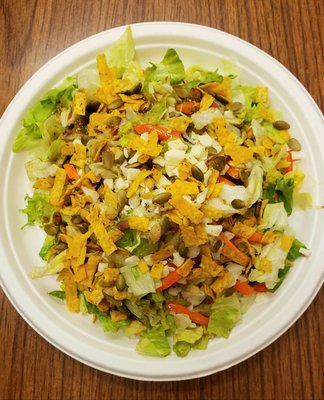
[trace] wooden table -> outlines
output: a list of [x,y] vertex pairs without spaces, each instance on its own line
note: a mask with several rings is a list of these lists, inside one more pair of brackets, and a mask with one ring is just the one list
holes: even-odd
[[[211,26],[238,36],[256,45],[276,58],[300,79],[322,110],[324,105],[323,88],[323,45],[324,3],[320,0],[190,0],[183,1],[155,0],[70,1],[56,0],[1,0],[0,5],[0,116],[22,84],[45,62],[70,45],[90,35],[116,26],[138,22],[163,20],[195,23]],[[50,345],[30,328],[17,313],[1,290],[0,295],[1,316],[0,321],[0,400],[43,399],[119,399],[150,399],[154,400],[181,399],[299,399],[324,399],[323,367],[324,317],[324,293],[322,289],[303,316],[278,340],[263,351],[244,362],[227,370],[208,377],[189,381],[162,383],[139,382],[110,375],[85,366],[65,355]]]

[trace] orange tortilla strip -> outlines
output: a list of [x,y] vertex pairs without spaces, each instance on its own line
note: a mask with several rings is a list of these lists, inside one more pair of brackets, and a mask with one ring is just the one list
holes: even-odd
[[180,212],[183,216],[188,218],[191,222],[195,224],[199,224],[202,220],[204,216],[203,212],[202,212],[192,204],[180,196],[176,195],[169,200],[169,203]]

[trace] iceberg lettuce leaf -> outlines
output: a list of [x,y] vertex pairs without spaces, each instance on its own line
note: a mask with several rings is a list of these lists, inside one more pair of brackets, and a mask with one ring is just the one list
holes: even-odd
[[119,39],[109,48],[108,55],[108,63],[110,67],[115,67],[117,70],[117,74],[118,78],[121,78],[130,63],[134,60],[136,55],[135,46],[133,38],[132,31],[129,25],[125,30],[125,31]]
[[23,128],[18,133],[13,144],[12,149],[15,152],[19,152],[23,150],[32,148],[43,138],[43,123],[55,112],[59,105],[66,107],[69,105],[72,99],[72,94],[76,87],[76,80],[72,77],[68,77],[61,85],[48,91],[47,93],[42,96],[40,100],[35,103],[26,113],[22,121]]
[[228,338],[231,331],[235,324],[240,320],[241,316],[241,309],[240,302],[237,296],[234,293],[232,296],[226,297],[221,297],[216,299],[211,308],[211,313],[207,330],[207,332],[221,337]]
[[40,190],[34,190],[32,198],[27,194],[24,200],[28,202],[24,210],[20,210],[27,215],[27,223],[22,227],[35,225],[36,223],[41,224],[43,223],[43,219],[45,216],[48,220],[52,220],[51,219],[55,210],[53,206],[49,203],[47,194]]
[[152,356],[166,357],[171,353],[171,349],[167,338],[164,330],[161,325],[159,325],[143,333],[141,338],[136,346],[136,350],[141,353]]
[[168,82],[174,84],[181,82],[185,78],[185,73],[184,66],[177,53],[174,49],[168,49],[164,57],[160,63],[156,64],[151,63],[151,66],[146,68],[144,74],[144,92],[149,90],[150,83],[159,82]]

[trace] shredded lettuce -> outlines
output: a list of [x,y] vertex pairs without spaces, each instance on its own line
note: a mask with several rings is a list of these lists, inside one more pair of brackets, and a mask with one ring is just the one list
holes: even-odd
[[48,296],[49,295],[53,297],[57,298],[61,300],[65,300],[66,297],[65,292],[65,291],[60,290],[56,290],[54,291],[48,292]]
[[42,267],[34,267],[31,272],[31,277],[34,279],[43,277],[47,275],[53,275],[58,273],[64,269],[65,268],[64,261],[66,257],[67,253],[67,250],[64,250],[64,251],[60,253],[51,260],[46,266]]
[[96,314],[99,322],[103,328],[104,332],[116,332],[121,328],[126,326],[131,322],[128,320],[112,321],[111,317],[109,315],[99,311]]
[[44,260],[46,260],[49,252],[52,247],[54,246],[55,242],[55,238],[56,237],[47,235],[41,248],[39,252],[39,256]]
[[129,290],[132,293],[136,296],[140,297],[144,296],[149,293],[155,293],[155,287],[154,282],[149,272],[144,273],[136,266],[123,266],[120,270],[124,277]]
[[174,49],[168,49],[164,57],[160,63],[156,64],[151,63],[151,66],[146,68],[144,75],[144,91],[149,91],[151,84],[155,82],[168,82],[174,84],[181,82],[185,78],[185,73],[184,66],[177,53]]
[[171,349],[167,338],[164,330],[162,326],[157,326],[144,332],[136,347],[136,350],[141,353],[152,356],[166,357],[171,353]]
[[134,249],[132,250],[132,254],[138,256],[136,257],[142,258],[148,255],[153,253],[158,250],[159,244],[160,243],[151,244],[148,239],[144,238],[142,238],[139,245]]
[[216,82],[221,83],[223,80],[223,76],[218,73],[218,68],[214,71],[208,71],[203,68],[199,65],[194,65],[186,69],[185,74],[186,80],[189,82],[187,83],[188,87],[195,87],[201,84],[204,84],[212,82]]
[[307,249],[307,247],[301,242],[297,239],[295,238],[293,241],[293,242],[287,256],[287,259],[291,261],[295,261],[297,259],[303,255],[300,252],[301,249]]
[[184,341],[177,341],[173,346],[173,350],[177,356],[182,358],[187,356],[191,349],[191,345],[188,342]]
[[237,296],[234,294],[231,296],[225,297],[223,296],[216,299],[211,308],[211,313],[207,330],[207,332],[221,337],[228,338],[232,329],[235,325],[241,318],[241,310],[240,303]]
[[268,199],[270,204],[273,203],[283,202],[286,211],[288,216],[292,213],[293,207],[293,198],[294,184],[294,180],[290,178],[290,179],[281,178],[276,180],[275,184],[269,185],[263,190],[263,198]]
[[13,144],[12,149],[15,152],[19,152],[33,147],[43,138],[43,124],[56,110],[59,105],[65,106],[71,102],[73,92],[76,88],[76,81],[74,77],[68,77],[61,85],[48,91],[45,95],[30,108],[25,115],[22,122],[23,127],[19,132]]
[[[264,283],[268,289],[273,289],[277,283],[280,270],[285,268],[285,264],[289,249],[285,251],[282,247],[282,238],[278,237],[276,241],[263,247],[260,254],[256,257],[255,264],[255,269],[252,269],[249,275],[249,280]],[[265,258],[270,265],[272,266],[270,271],[262,269]]]
[[128,26],[122,36],[109,48],[108,55],[108,63],[111,67],[115,67],[117,70],[117,77],[121,78],[128,66],[130,62],[134,61],[136,54],[135,50],[135,46],[132,33],[130,25]]
[[34,190],[32,198],[27,194],[24,200],[28,202],[24,210],[20,210],[27,215],[27,223],[22,227],[35,225],[37,223],[42,225],[44,217],[49,221],[50,221],[55,210],[53,206],[49,203],[48,199],[48,195],[44,192],[40,190]]
[[267,204],[264,210],[262,218],[262,222],[258,228],[262,230],[273,228],[275,230],[279,231],[283,231],[287,228],[288,224],[288,216],[284,206],[284,202],[278,202],[280,203]]

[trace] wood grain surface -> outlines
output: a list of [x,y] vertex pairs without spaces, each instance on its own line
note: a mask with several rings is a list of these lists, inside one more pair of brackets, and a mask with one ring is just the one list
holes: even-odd
[[[228,32],[244,39],[264,50],[285,65],[304,85],[323,111],[324,72],[323,49],[324,2],[320,0],[172,0],[114,0],[110,1],[16,0],[0,0],[0,116],[27,79],[48,60],[67,47],[93,34],[117,26],[146,21],[177,21],[206,25]],[[159,383],[141,382],[110,375],[85,366],[62,353],[49,344],[27,325],[14,309],[1,289],[0,301],[0,400],[43,399],[107,399],[111,400],[226,399],[293,399],[324,399],[324,364],[323,360],[324,324],[324,293],[322,289],[307,310],[295,324],[273,344],[248,360],[225,371],[203,378],[179,382]]]

